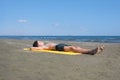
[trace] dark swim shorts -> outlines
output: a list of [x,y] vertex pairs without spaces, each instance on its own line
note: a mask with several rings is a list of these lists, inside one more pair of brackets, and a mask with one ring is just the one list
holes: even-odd
[[63,43],[59,43],[61,44],[57,44],[55,47],[55,50],[60,51],[64,51],[64,46],[71,46]]

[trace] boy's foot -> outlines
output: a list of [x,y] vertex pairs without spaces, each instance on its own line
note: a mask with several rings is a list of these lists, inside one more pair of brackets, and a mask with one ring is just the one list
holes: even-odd
[[98,47],[95,49],[89,52],[89,54],[93,55],[96,54],[101,53],[104,49],[104,45],[99,47]]

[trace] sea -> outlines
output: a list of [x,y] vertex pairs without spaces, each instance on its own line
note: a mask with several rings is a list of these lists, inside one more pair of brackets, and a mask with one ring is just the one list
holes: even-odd
[[27,40],[58,40],[69,41],[84,42],[93,42],[108,43],[120,43],[120,36],[0,36],[0,39],[12,39]]

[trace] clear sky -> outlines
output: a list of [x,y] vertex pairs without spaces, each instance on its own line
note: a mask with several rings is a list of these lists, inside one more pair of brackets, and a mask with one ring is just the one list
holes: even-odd
[[0,0],[0,35],[120,35],[120,0]]

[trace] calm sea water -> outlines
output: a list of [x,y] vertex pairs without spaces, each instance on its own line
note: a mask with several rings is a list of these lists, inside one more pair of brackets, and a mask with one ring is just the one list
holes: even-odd
[[13,39],[28,40],[59,40],[70,41],[85,42],[95,42],[110,43],[120,43],[120,36],[0,36],[0,39]]

